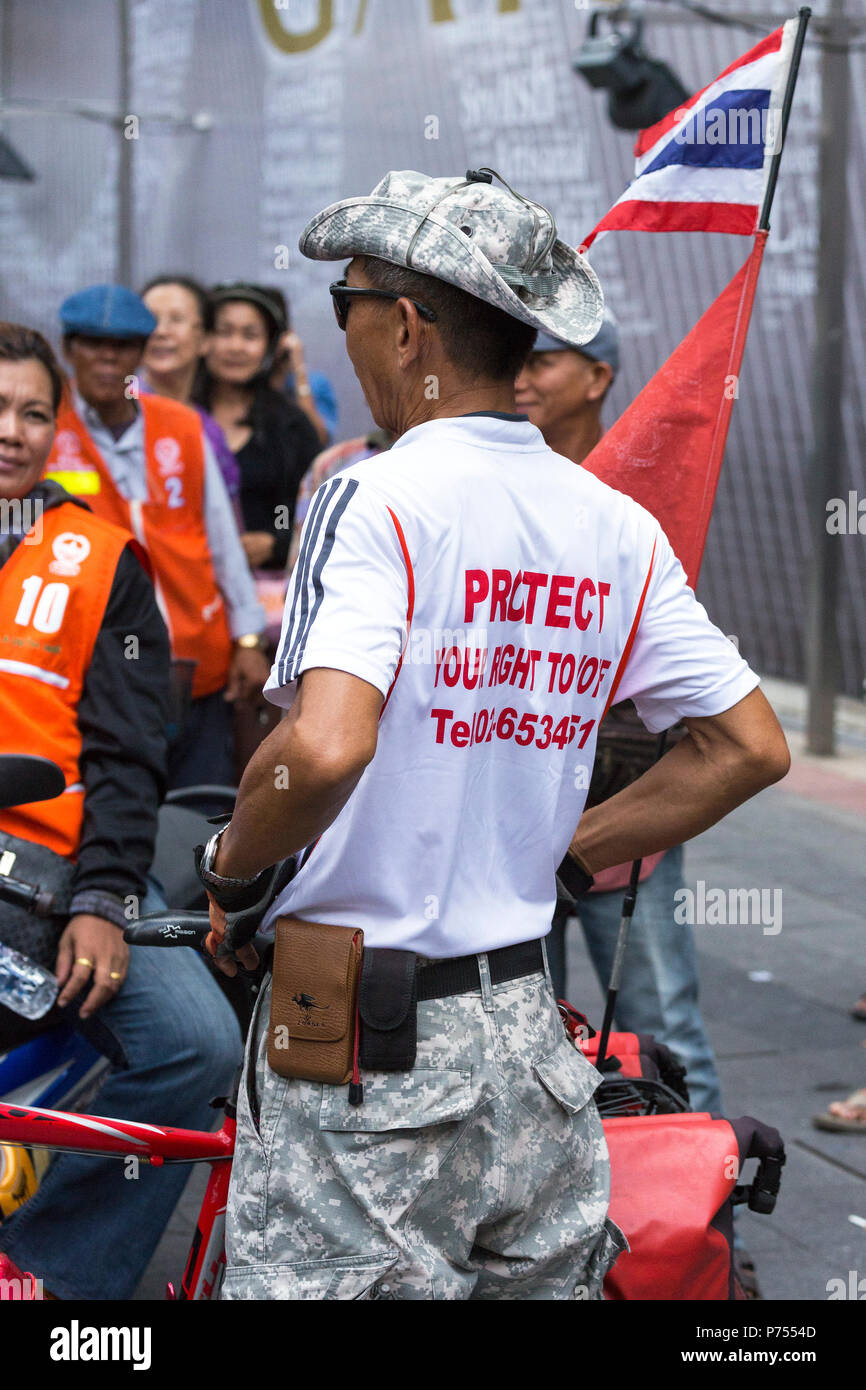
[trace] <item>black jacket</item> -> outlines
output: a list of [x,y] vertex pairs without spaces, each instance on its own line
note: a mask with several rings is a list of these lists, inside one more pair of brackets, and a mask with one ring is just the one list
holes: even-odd
[[285,569],[291,539],[296,499],[301,480],[321,448],[317,433],[305,413],[280,394],[265,387],[257,391],[248,418],[253,431],[249,441],[235,454],[241,477],[239,498],[245,531],[268,532],[274,536],[275,550],[264,568],[278,570]]
[[[165,789],[170,656],[168,636],[155,599],[153,585],[131,545],[120,555],[104,616],[87,671],[78,708],[78,722],[82,740],[80,770],[85,789],[83,822],[74,881],[71,914],[87,911],[123,926],[132,914],[124,915],[125,900],[130,894],[141,900],[146,890],[145,877],[153,857],[158,809]],[[39,483],[29,496],[42,498],[45,510],[65,502],[85,506],[54,483]],[[0,566],[5,564],[21,536],[6,536],[0,543]]]

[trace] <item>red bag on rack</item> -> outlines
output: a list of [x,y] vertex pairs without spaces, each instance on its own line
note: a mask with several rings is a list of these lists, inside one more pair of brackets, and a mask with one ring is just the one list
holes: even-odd
[[[605,1280],[605,1296],[611,1300],[727,1300],[743,1297],[736,1282],[733,1261],[733,1204],[746,1201],[752,1210],[767,1214],[773,1209],[784,1162],[784,1147],[778,1131],[747,1116],[730,1122],[701,1112],[604,1119],[611,1164],[610,1215],[629,1239],[630,1251],[619,1258]],[[750,1186],[737,1186],[742,1167],[749,1158],[760,1159],[758,1174]]]
[[[630,1251],[621,1255],[605,1279],[604,1289],[607,1300],[721,1301],[745,1297],[735,1277],[733,1258],[733,1206],[746,1201],[751,1210],[767,1214],[773,1210],[785,1160],[784,1147],[778,1131],[748,1116],[735,1120],[690,1112],[602,1116],[611,1164],[610,1216],[628,1238]],[[663,1083],[662,1088],[643,1088],[656,1104],[664,1087],[679,1091],[684,1071],[671,1052],[649,1035],[610,1034],[604,1077],[609,1086],[635,1079]],[[566,1030],[591,1062],[596,1063],[599,1039],[582,1015],[560,1000]],[[751,1157],[760,1160],[757,1175],[749,1186],[739,1184],[742,1168]],[[633,1088],[636,1110],[641,1105],[641,1087]],[[604,1111],[603,1087],[595,1095]],[[618,1104],[629,1105],[627,1096]]]

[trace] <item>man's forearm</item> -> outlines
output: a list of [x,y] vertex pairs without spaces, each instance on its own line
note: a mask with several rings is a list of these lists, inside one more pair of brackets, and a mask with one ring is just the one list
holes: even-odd
[[726,753],[708,754],[691,734],[631,785],[603,803],[584,812],[569,848],[592,873],[674,847],[706,830],[783,773],[771,771],[760,759],[749,760]]
[[364,769],[363,765],[343,769],[317,758],[298,735],[296,724],[291,712],[257,749],[244,773],[231,823],[222,836],[214,867],[223,876],[249,878],[312,843],[336,819],[355,787]]

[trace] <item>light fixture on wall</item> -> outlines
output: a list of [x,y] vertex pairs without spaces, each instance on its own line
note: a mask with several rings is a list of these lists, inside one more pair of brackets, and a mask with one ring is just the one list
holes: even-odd
[[[620,129],[635,130],[650,126],[688,99],[689,93],[667,64],[648,55],[642,44],[643,20],[631,14],[626,6],[610,11],[594,10],[590,16],[587,35],[572,67],[595,88],[608,90],[608,112],[611,122]],[[599,32],[599,22],[603,17],[607,26],[605,33]]]

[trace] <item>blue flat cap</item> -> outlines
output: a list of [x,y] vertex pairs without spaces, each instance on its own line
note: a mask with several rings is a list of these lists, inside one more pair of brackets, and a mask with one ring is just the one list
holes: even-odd
[[605,305],[603,319],[601,327],[593,339],[577,348],[543,331],[538,332],[533,352],[547,352],[565,350],[577,351],[593,360],[607,362],[610,366],[615,377],[619,369],[619,330],[617,321],[611,310]]
[[128,338],[147,338],[157,326],[157,319],[147,308],[141,298],[130,290],[122,286],[101,284],[88,287],[71,295],[62,303],[59,315],[64,334],[79,333],[93,337]]

